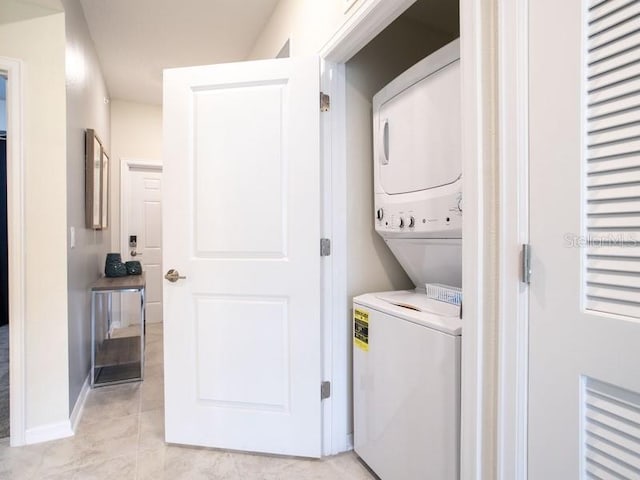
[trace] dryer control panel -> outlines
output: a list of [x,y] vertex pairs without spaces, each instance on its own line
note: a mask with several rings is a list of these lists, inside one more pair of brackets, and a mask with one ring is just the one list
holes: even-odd
[[462,213],[463,207],[461,190],[459,188],[448,194],[438,196],[427,201],[423,198],[417,198],[412,201],[404,195],[396,201],[390,195],[376,195],[375,210],[375,230],[384,237],[393,237],[422,238],[426,236],[433,238],[460,238],[462,230]]

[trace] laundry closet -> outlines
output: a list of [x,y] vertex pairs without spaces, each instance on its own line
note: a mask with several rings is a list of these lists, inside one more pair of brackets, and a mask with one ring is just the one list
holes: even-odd
[[428,1],[418,1],[346,63],[348,250],[348,294],[353,300],[353,370],[352,387],[355,452],[384,480],[422,478],[459,479],[460,405],[461,300],[462,226],[459,12],[454,2]]

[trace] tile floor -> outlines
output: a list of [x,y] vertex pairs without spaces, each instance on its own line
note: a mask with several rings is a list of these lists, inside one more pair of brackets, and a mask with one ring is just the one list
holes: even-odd
[[0,441],[0,479],[120,480],[135,479],[197,480],[201,479],[250,480],[368,480],[374,478],[352,452],[320,460],[314,460],[274,457],[168,445],[164,444],[163,411],[163,351],[161,326],[150,324],[147,328],[145,379],[143,383],[133,383],[103,387],[90,392],[86,402],[84,412],[74,437],[25,447],[11,448],[7,439]]

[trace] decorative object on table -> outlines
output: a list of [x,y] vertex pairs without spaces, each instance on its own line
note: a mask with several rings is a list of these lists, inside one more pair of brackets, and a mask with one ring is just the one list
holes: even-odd
[[109,159],[103,145],[93,129],[86,129],[85,134],[85,150],[86,154],[85,163],[85,207],[86,227],[95,230],[107,229],[108,210],[109,166]]
[[141,275],[142,273],[142,267],[140,261],[128,261],[124,264],[126,265],[127,274],[130,275]]
[[108,253],[106,257],[105,268],[105,276],[110,277],[121,277],[127,275],[127,270],[126,265],[122,262],[120,253]]

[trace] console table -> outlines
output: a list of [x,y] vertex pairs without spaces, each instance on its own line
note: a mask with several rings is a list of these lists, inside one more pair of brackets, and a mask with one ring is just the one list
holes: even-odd
[[[91,286],[91,387],[142,380],[144,371],[145,321],[145,290],[146,282],[144,274],[113,278],[107,277],[102,277]],[[112,312],[112,294],[127,292],[138,293],[140,298],[140,323],[126,328],[114,328]],[[101,316],[97,311],[99,298],[107,302],[101,302]]]

